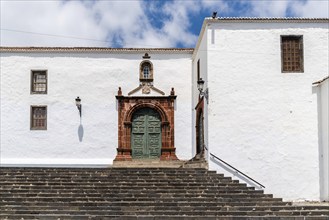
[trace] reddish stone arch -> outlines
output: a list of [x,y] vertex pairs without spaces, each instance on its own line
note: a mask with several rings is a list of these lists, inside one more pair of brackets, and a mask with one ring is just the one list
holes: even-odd
[[157,112],[159,113],[162,122],[167,121],[168,121],[168,117],[166,114],[166,113],[161,106],[161,104],[157,102],[153,103],[144,103],[141,101],[137,101],[136,105],[132,106],[126,113],[125,117],[124,118],[125,121],[132,121],[132,117],[135,112],[142,108],[149,108],[153,109]]
[[196,155],[200,154],[199,155],[204,153],[204,98],[202,97],[199,101],[196,107],[195,106],[196,114],[196,126],[195,124],[196,132]]
[[133,114],[140,109],[145,108],[150,108],[158,112],[161,118],[161,131],[162,139],[161,153],[160,160],[178,160],[175,154],[174,139],[174,101],[176,97],[175,95],[154,97],[149,96],[143,97],[124,96],[120,94],[116,97],[118,101],[118,142],[117,155],[114,161],[123,161],[132,160],[131,140],[131,136],[132,118]]

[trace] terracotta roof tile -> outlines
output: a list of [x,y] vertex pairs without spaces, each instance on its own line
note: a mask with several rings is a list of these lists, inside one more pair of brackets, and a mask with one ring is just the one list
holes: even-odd
[[209,21],[220,22],[239,22],[243,21],[250,22],[292,22],[302,23],[304,22],[317,23],[322,23],[329,22],[329,18],[314,18],[294,17],[218,17],[216,18],[208,17],[205,19]]
[[7,47],[3,46],[5,47],[0,47],[0,52],[98,52],[119,53],[140,52],[164,52],[185,53],[193,53],[194,49],[192,48],[118,48],[96,47]]

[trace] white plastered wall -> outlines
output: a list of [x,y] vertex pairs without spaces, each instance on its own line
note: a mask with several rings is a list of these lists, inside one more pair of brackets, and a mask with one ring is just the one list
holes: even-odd
[[[210,151],[266,186],[265,192],[273,194],[286,200],[319,200],[319,166],[317,108],[317,97],[312,92],[312,83],[326,76],[328,69],[328,24],[322,23],[226,23],[212,23],[207,29],[208,35],[208,83],[210,95],[208,118],[208,138]],[[303,35],[304,51],[304,73],[281,73],[280,35]],[[216,169],[223,174],[227,172],[210,159],[210,169]],[[212,40],[212,28],[216,29]]]
[[320,201],[329,201],[329,116],[328,118],[329,112],[329,102],[328,104],[329,98],[329,79],[327,79],[318,84],[314,87],[314,91],[317,95],[318,101],[318,116],[319,138],[319,158],[320,166],[319,170],[320,180]]
[[[116,149],[118,145],[118,115],[116,97],[120,85],[124,96],[139,85],[139,66],[144,53],[94,53],[88,52],[80,53],[53,53],[1,53],[1,154],[0,161],[2,165],[21,165],[34,166],[38,165],[67,166],[107,166],[111,164],[116,155]],[[190,88],[191,74],[191,53],[155,53],[149,52],[154,68],[154,85],[168,96],[173,86],[177,96],[175,107],[175,144],[177,156],[181,159],[190,159],[192,155],[190,151],[192,136],[190,128],[192,124],[190,106],[192,93]],[[30,73],[31,69],[36,70],[40,69],[48,71],[48,95],[30,95]],[[30,130],[30,105],[47,105],[48,116],[47,131]],[[81,125],[75,99],[78,95],[81,99],[82,109]]]
[[[208,69],[207,48],[207,37],[208,33],[206,32],[201,32],[200,41],[197,48],[196,47],[196,52],[193,57],[193,75],[191,80],[192,82],[192,89],[191,87],[192,93],[192,120],[193,124],[192,129],[193,138],[192,151],[192,155],[195,156],[196,154],[196,112],[195,108],[197,105],[199,101],[199,91],[197,85],[197,66],[198,60],[200,63],[200,78],[204,79],[205,85],[204,83],[204,88],[208,88],[208,78],[207,73]],[[207,148],[208,144],[208,119],[207,117],[208,113],[207,103],[205,99],[204,106],[204,143]]]

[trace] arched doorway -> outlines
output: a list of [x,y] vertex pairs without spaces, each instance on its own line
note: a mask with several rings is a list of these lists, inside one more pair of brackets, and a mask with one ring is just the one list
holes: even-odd
[[178,159],[175,153],[176,149],[174,145],[175,124],[174,117],[174,103],[176,98],[173,88],[169,96],[162,96],[156,97],[150,96],[146,97],[132,96],[123,96],[120,87],[116,98],[118,101],[118,142],[117,155],[114,161],[130,161],[134,158],[158,158],[161,160],[178,160]]
[[201,111],[200,110],[198,115],[197,122],[197,132],[196,130],[197,136],[197,145],[196,154],[200,154],[203,150],[204,142],[204,129],[203,116],[203,112]]
[[158,112],[151,108],[142,108],[133,113],[132,119],[131,140],[132,158],[136,159],[149,158],[159,158],[161,155],[161,142],[162,144],[161,137],[161,118]]

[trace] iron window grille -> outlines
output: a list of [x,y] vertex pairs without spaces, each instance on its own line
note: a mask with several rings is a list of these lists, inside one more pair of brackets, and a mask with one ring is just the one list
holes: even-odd
[[45,70],[32,70],[31,73],[31,94],[47,94],[47,71]]
[[31,130],[47,130],[47,107],[45,106],[31,106]]
[[143,82],[152,82],[153,80],[153,66],[151,62],[149,61],[143,61],[140,65],[140,81]]
[[301,36],[281,36],[281,52],[282,72],[302,72],[304,71],[303,62],[303,37]]

